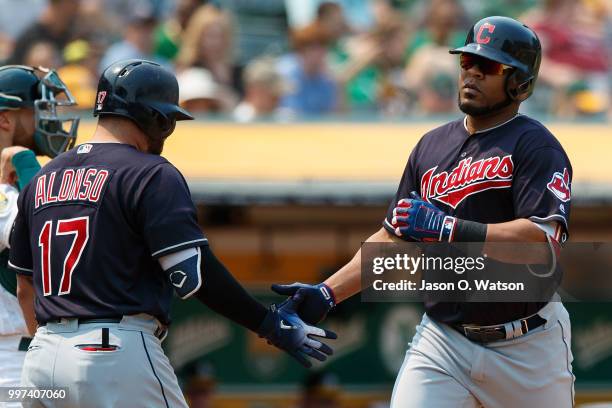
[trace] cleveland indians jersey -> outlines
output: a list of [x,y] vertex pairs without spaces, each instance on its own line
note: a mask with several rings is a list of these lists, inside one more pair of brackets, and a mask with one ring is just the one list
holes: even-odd
[[[557,139],[539,122],[524,115],[519,114],[505,123],[470,135],[465,127],[465,119],[450,122],[425,134],[411,153],[396,194],[388,209],[385,223],[390,224],[393,216],[392,212],[400,198],[410,198],[410,191],[417,191],[421,197],[449,214],[459,218],[482,223],[503,223],[524,217],[538,223],[558,222],[555,238],[562,243],[567,239],[570,210],[572,168],[568,157]],[[477,303],[425,302],[425,308],[429,316],[439,321],[452,324],[470,323],[483,325],[504,323],[536,313],[545,303]]]
[[18,200],[19,211],[11,239],[10,264],[19,274],[32,275],[36,292],[35,312],[39,323],[62,318],[100,318],[145,313],[151,314],[164,323],[169,323],[169,312],[173,288],[161,269],[157,258],[183,249],[208,243],[197,222],[196,212],[186,183],[180,172],[162,157],[140,152],[131,145],[116,143],[92,143],[82,145],[59,156],[47,164],[24,189]]

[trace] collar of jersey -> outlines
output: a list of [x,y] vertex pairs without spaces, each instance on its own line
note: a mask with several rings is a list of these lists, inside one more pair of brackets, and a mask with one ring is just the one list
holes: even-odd
[[112,141],[88,141],[81,144],[114,144],[125,145],[129,145],[128,143]]
[[[504,122],[489,128],[476,131],[472,134],[470,135],[487,132],[494,129],[498,128],[510,122],[522,114],[518,113],[516,115]],[[466,131],[470,134],[468,129],[467,126],[467,116],[465,116],[463,121],[463,125]]]

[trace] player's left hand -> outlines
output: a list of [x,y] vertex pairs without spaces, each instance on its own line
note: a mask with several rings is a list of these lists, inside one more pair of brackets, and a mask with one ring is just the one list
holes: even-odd
[[6,184],[15,185],[17,182],[17,178],[16,171],[12,163],[12,158],[18,153],[29,149],[21,146],[11,146],[6,148],[2,149],[0,156],[0,184]]
[[442,241],[447,242],[452,241],[452,235],[456,221],[455,217],[450,216],[430,203],[423,200],[415,191],[410,193],[411,198],[400,199],[393,211],[393,217],[391,223],[397,236],[407,241],[434,242]]
[[298,293],[278,307],[271,305],[267,315],[257,332],[262,337],[267,339],[269,343],[285,351],[304,366],[308,368],[312,366],[310,358],[322,361],[326,361],[328,355],[334,354],[332,348],[313,337],[332,339],[336,339],[337,335],[334,332],[313,326],[307,324],[299,318],[296,311],[299,305],[304,299],[302,295]]

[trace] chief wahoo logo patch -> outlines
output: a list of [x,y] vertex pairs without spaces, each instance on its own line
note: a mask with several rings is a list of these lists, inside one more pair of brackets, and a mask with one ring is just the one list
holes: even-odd
[[571,198],[570,182],[568,169],[564,168],[562,173],[560,172],[555,172],[552,177],[550,181],[547,185],[548,190],[550,190],[557,198],[563,202],[568,202]]

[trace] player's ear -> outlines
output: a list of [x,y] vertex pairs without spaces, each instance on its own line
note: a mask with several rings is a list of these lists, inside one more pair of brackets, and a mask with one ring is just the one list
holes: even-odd
[[14,119],[11,111],[3,110],[5,111],[0,111],[0,129],[1,131],[10,132],[13,126]]
[[530,94],[531,82],[532,84],[533,79],[529,79],[517,84],[513,87],[513,92],[515,96],[514,99],[519,102],[522,102],[529,98]]

